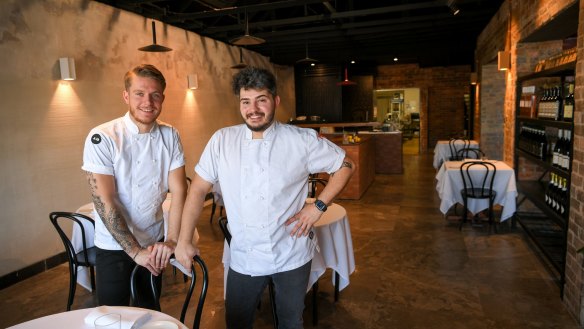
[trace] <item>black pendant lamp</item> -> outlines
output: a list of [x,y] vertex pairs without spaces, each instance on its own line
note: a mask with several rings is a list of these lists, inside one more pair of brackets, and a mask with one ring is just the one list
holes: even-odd
[[348,78],[348,71],[347,67],[345,67],[344,72],[344,80],[340,82],[337,83],[338,86],[343,86],[356,85],[356,82],[350,81]]
[[240,54],[240,61],[239,63],[232,66],[230,67],[233,69],[242,69],[248,66],[247,64],[243,62],[242,52],[242,48],[241,47],[239,48]]
[[247,12],[246,10],[245,15],[245,34],[242,36],[230,40],[230,43],[241,46],[256,45],[265,43],[265,40],[261,38],[252,36],[249,33],[249,26]]
[[156,44],[156,34],[155,23],[156,22],[152,21],[152,22],[153,44],[139,48],[140,51],[151,52],[167,52],[172,50],[173,49],[160,45]]
[[318,60],[311,58],[308,55],[308,44],[305,45],[306,57],[295,62],[298,64],[310,64],[318,62]]

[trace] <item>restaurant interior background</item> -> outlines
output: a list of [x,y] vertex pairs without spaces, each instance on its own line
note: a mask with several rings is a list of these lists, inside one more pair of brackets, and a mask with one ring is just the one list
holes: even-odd
[[[48,219],[49,211],[72,210],[88,202],[90,197],[81,167],[83,141],[92,127],[122,115],[127,110],[121,98],[123,73],[138,63],[149,62],[160,68],[167,78],[168,86],[161,120],[171,123],[180,130],[187,156],[187,173],[190,173],[211,134],[219,128],[241,122],[236,102],[230,90],[231,66],[240,61],[239,48],[168,25],[158,24],[158,43],[174,48],[171,53],[147,53],[136,50],[153,42],[150,19],[94,1],[78,0],[17,1],[0,1],[0,62],[4,64],[0,76],[0,125],[2,161],[0,197],[3,211],[0,235],[0,288],[65,261],[62,245]],[[372,90],[392,90],[419,89],[420,147],[421,152],[431,151],[436,141],[459,131],[464,125],[464,102],[460,95],[470,94],[474,108],[471,120],[473,135],[491,156],[513,164],[515,127],[516,77],[532,72],[537,62],[561,52],[566,44],[562,36],[549,35],[534,42],[519,42],[548,23],[567,8],[579,8],[579,18],[573,43],[577,43],[575,136],[571,194],[570,224],[564,302],[572,314],[584,324],[583,295],[583,257],[575,251],[584,244],[584,196],[584,135],[582,111],[584,107],[584,0],[568,0],[514,1],[506,0],[476,41],[476,65],[423,67],[414,63],[376,66],[374,70],[353,76],[356,81],[365,81],[369,102],[373,103]],[[274,64],[269,58],[247,49],[242,49],[246,63],[271,69],[277,75],[282,103],[277,112],[277,120],[286,121],[298,115],[299,102],[307,100],[297,97],[298,83],[303,77],[290,66]],[[60,81],[59,59],[63,57],[75,58],[77,80]],[[502,50],[510,52],[510,69],[502,73],[497,67],[497,53]],[[187,89],[187,75],[197,74],[198,89]],[[477,85],[470,85],[471,73],[476,73]],[[374,118],[372,107],[367,117]]]

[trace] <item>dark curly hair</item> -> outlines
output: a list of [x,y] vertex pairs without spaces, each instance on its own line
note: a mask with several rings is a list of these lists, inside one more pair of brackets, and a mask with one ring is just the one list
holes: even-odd
[[232,88],[235,95],[239,97],[241,89],[267,89],[273,97],[277,95],[276,79],[274,75],[269,71],[265,69],[254,67],[248,66],[233,76]]

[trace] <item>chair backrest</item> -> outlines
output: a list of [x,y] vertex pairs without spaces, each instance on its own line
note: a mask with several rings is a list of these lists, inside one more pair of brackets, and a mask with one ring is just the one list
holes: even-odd
[[[209,280],[209,276],[207,267],[204,261],[200,258],[199,254],[194,256],[193,260],[198,266],[200,270],[202,279],[199,296],[192,328],[197,329],[199,328],[204,304],[208,288]],[[186,315],[191,298],[195,289],[197,278],[197,272],[194,263],[191,268],[189,287],[184,300],[181,312],[180,321],[185,324]],[[159,300],[160,300],[160,296],[159,296],[155,281],[155,276],[150,273],[150,284],[155,303],[155,307],[157,311],[161,311]],[[131,275],[131,297],[132,301],[136,301],[136,281],[135,277],[141,266],[137,264],[134,268]]]
[[457,159],[463,161],[461,160],[468,159],[481,159],[485,157],[485,153],[481,150],[478,148],[462,148],[464,149],[459,149],[456,154]]
[[466,196],[470,198],[487,198],[493,196],[493,185],[496,174],[496,167],[492,162],[478,161],[469,161],[463,163],[460,168],[460,173],[462,177],[464,189]]
[[310,174],[308,179],[309,185],[309,190],[308,197],[311,198],[315,198],[317,194],[318,185],[320,185],[324,188],[328,182],[326,179],[318,177],[318,174]]
[[463,159],[458,158],[457,155],[458,150],[463,149],[468,149],[470,146],[470,142],[468,139],[456,138],[451,138],[449,141],[450,156],[450,160],[453,161],[459,161]]
[[227,217],[223,216],[219,218],[218,222],[221,229],[228,244],[229,246],[230,244],[231,238],[231,234],[228,228],[228,221]]
[[[83,221],[88,222],[95,227],[95,223],[93,219],[82,214],[70,212],[51,212],[49,215],[51,222],[57,231],[65,247],[66,252],[70,262],[78,266],[80,265],[85,266],[92,263],[89,259],[87,250],[89,249],[86,242],[86,235]],[[61,226],[61,220],[69,220],[79,225],[81,234],[83,250],[78,251],[83,253],[83,264],[79,262],[76,256],[76,252],[71,241]]]

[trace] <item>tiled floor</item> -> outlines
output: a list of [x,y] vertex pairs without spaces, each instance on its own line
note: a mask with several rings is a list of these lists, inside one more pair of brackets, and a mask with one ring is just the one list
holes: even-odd
[[[527,243],[520,229],[501,228],[500,233],[488,235],[485,229],[465,226],[461,232],[455,223],[448,223],[439,211],[431,154],[417,156],[405,155],[403,175],[377,175],[374,183],[360,201],[339,201],[347,210],[350,219],[357,269],[351,277],[351,284],[341,292],[340,300],[334,304],[329,272],[321,280],[319,296],[319,328],[473,328],[477,329],[498,328],[578,328],[576,321],[566,311],[560,299],[560,290]],[[64,265],[0,291],[0,328],[31,319],[65,310],[68,286],[68,269]],[[201,252],[209,267],[211,278],[209,295],[203,313],[202,328],[224,328],[222,245],[223,238],[216,221],[209,225],[208,216],[210,209],[206,209],[199,225]],[[180,276],[173,277],[171,271],[166,271],[162,310],[178,318],[180,312],[182,281]],[[256,328],[272,328],[269,301],[265,297],[256,322]],[[92,295],[79,287],[73,308],[91,307],[95,304]],[[309,292],[305,317],[305,327],[312,328],[311,300]]]

